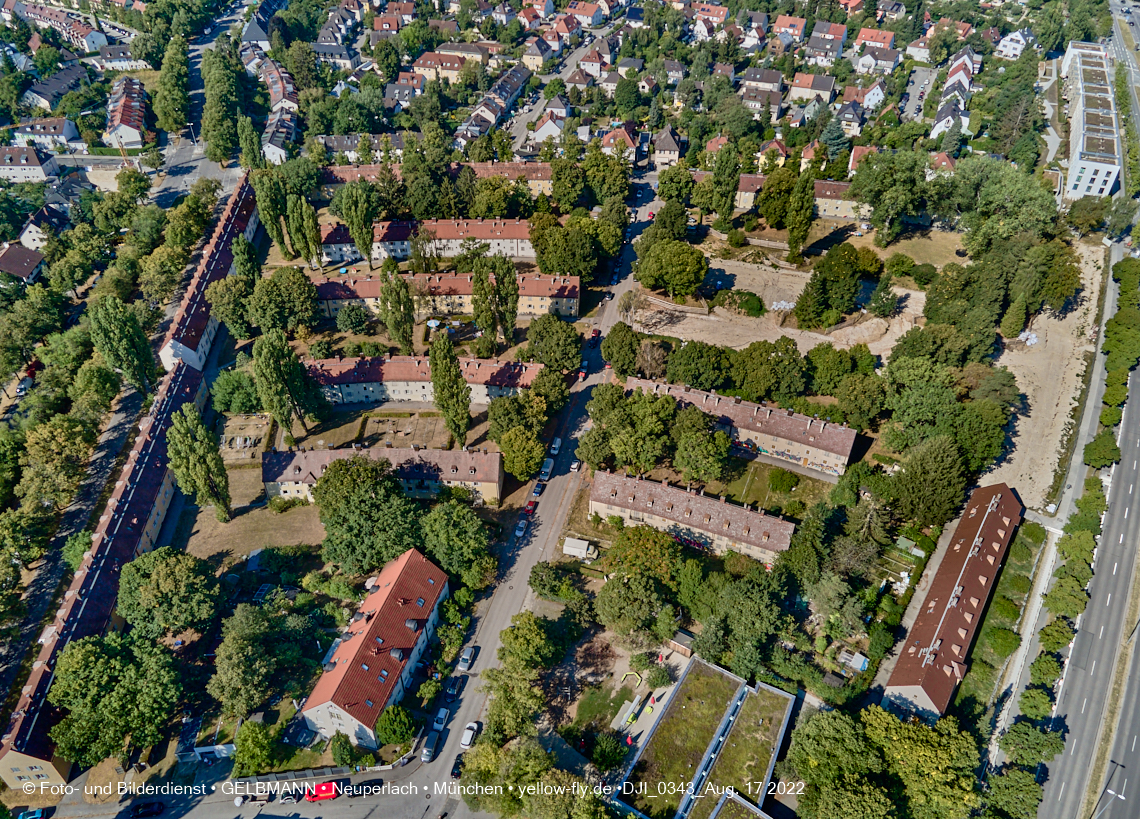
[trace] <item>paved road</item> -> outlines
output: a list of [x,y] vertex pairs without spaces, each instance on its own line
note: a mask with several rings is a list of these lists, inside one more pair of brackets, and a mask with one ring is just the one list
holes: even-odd
[[68,537],[87,526],[104,487],[111,478],[116,459],[126,443],[142,406],[142,395],[128,389],[119,401],[104,427],[75,500],[64,512],[57,532],[24,595],[27,610],[17,637],[0,645],[0,691],[8,692],[25,656],[40,633],[46,613],[55,600],[55,595],[67,569],[61,558],[61,550]]
[[241,171],[235,160],[225,168],[205,157],[205,143],[201,141],[199,131],[204,104],[204,93],[200,70],[203,53],[232,25],[242,21],[245,5],[240,3],[218,18],[210,35],[194,38],[189,45],[190,100],[189,127],[180,135],[167,135],[163,173],[159,183],[152,191],[152,199],[163,207],[169,207],[178,196],[188,191],[196,180],[203,177],[217,179],[222,183],[223,192],[228,193],[236,187]]

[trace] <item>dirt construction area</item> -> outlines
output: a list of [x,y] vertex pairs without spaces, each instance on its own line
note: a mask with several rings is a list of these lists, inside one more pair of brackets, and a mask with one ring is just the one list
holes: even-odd
[[[676,309],[659,302],[652,303],[650,308],[639,312],[636,318],[637,330],[740,349],[757,340],[775,341],[782,336],[792,337],[802,354],[829,340],[835,347],[845,349],[860,343],[868,344],[871,352],[885,357],[903,334],[913,327],[921,315],[925,302],[925,293],[896,288],[895,292],[900,295],[900,313],[888,321],[866,315],[857,323],[826,333],[800,330],[781,326],[788,317],[788,312],[771,310],[760,318],[742,316],[721,308],[715,308],[710,316],[698,311]],[[810,273],[806,271],[784,270],[768,264],[753,264],[739,261],[711,259],[708,281],[721,282],[722,287],[748,291],[758,294],[769,309],[776,302],[794,303],[807,283]]]
[[1037,343],[1031,347],[1021,343],[1010,344],[994,363],[1013,372],[1024,398],[1025,412],[1015,412],[1012,431],[1013,447],[999,465],[981,478],[986,483],[1004,482],[1016,488],[1026,506],[1041,510],[1045,505],[1061,453],[1061,447],[1073,408],[1079,399],[1086,362],[1095,349],[1097,315],[1102,278],[1103,246],[1078,244],[1077,249],[1081,261],[1082,283],[1075,305],[1063,316],[1048,312],[1037,316],[1028,329],[1037,335]]

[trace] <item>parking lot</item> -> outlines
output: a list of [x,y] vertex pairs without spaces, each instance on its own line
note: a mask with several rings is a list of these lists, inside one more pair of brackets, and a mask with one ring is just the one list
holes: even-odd
[[924,99],[919,99],[919,94],[923,92],[930,93],[937,74],[937,69],[917,67],[911,73],[904,94],[908,97],[902,105],[902,120],[907,121],[921,118],[921,113]]

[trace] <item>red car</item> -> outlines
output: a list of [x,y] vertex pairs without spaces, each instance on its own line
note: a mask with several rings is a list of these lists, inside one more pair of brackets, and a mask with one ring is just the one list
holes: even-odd
[[650,220],[654,219],[655,213],[651,211],[648,213],[648,217]]
[[525,511],[526,516],[533,516],[537,508],[538,501],[532,500],[526,504]]
[[340,794],[340,790],[337,781],[331,781],[317,784],[310,789],[306,788],[305,801],[310,802],[316,802],[336,799]]

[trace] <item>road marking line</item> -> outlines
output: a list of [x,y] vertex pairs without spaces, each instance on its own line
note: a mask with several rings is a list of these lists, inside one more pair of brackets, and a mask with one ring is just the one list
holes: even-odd
[[1070,755],[1074,755],[1076,746],[1077,743],[1074,742],[1072,749],[1071,747]]
[[1106,602],[1106,606],[1109,605],[1110,605],[1111,599],[1111,593],[1110,593]]
[[1103,630],[1104,626],[1102,624],[1100,631],[1099,636],[1098,634],[1098,639],[1101,639],[1103,636]]
[[1087,704],[1087,699],[1086,697],[1082,703],[1082,707],[1081,712],[1083,714],[1085,710],[1085,708]]
[[1133,484],[1130,484],[1130,486],[1129,493],[1132,494],[1133,492]]
[[1062,798],[1064,789],[1066,783],[1063,782],[1059,792],[1058,801]]

